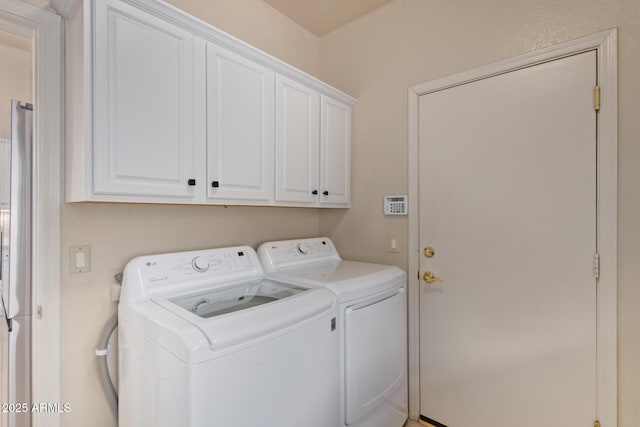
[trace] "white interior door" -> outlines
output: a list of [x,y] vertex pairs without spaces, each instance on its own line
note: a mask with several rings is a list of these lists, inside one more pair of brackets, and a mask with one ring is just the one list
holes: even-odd
[[[431,271],[443,281],[420,284],[420,417],[436,426],[463,427],[530,427],[543,425],[573,427],[594,425],[596,406],[596,283],[593,266],[596,244],[596,114],[593,107],[593,89],[596,83],[596,52],[591,51],[423,95],[419,99],[420,201],[420,274]],[[434,255],[429,258],[421,254],[424,247],[433,247]]]

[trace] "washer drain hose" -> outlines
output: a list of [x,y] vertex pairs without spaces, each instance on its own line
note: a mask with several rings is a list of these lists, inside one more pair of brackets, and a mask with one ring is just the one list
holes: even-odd
[[109,320],[106,324],[101,335],[96,352],[96,356],[98,356],[98,365],[99,377],[102,387],[116,417],[117,420],[118,416],[118,396],[111,378],[107,359],[110,349],[110,339],[118,324],[118,317],[116,312]]

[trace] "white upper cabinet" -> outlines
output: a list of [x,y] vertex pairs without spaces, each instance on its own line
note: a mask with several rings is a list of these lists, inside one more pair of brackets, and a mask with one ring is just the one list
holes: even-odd
[[268,68],[213,44],[207,43],[207,161],[208,197],[215,199],[269,203],[273,197],[274,89],[274,72]]
[[152,0],[75,0],[66,19],[66,201],[71,202],[95,201],[111,202],[349,207],[350,113],[355,99],[162,1]]
[[348,207],[350,199],[349,193],[350,183],[350,154],[351,106],[326,96],[291,79],[278,75],[276,79],[276,159],[275,168],[276,190],[275,198],[277,202],[288,203],[294,205],[337,207]]
[[321,100],[321,196],[320,203],[338,205],[348,205],[350,200],[350,155],[351,125],[351,107],[332,98],[322,95]]
[[92,154],[86,165],[93,167],[93,173],[85,175],[84,189],[88,194],[67,194],[69,199],[83,199],[89,194],[97,200],[136,200],[140,197],[171,197],[188,201],[193,199],[196,186],[197,181],[195,162],[195,116],[194,83],[199,80],[197,65],[204,60],[204,43],[189,32],[120,1],[114,0],[97,0],[93,5],[93,63],[87,63],[86,91],[94,96],[86,101],[85,108],[93,108],[93,133],[85,133],[84,138],[93,139],[92,146],[80,141]]
[[304,85],[278,74],[276,81],[276,106],[275,195],[276,202],[316,203],[319,198],[319,160],[320,151],[319,147],[320,137],[320,96],[318,92]]

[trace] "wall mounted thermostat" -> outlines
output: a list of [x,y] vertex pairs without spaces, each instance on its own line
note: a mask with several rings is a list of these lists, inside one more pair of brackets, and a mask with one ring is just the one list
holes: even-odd
[[384,215],[408,215],[408,199],[407,195],[392,195],[388,196],[384,196]]

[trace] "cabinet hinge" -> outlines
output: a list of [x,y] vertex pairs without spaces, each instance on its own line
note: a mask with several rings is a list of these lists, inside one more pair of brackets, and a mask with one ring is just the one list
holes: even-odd
[[600,87],[601,86],[597,85],[594,88],[594,110],[596,111],[600,111],[601,105],[600,99],[601,97],[601,92]]
[[593,274],[595,279],[599,279],[600,273],[600,257],[598,253],[595,253],[593,259]]
[[601,423],[597,420],[595,420],[594,423],[594,427],[601,427]]

